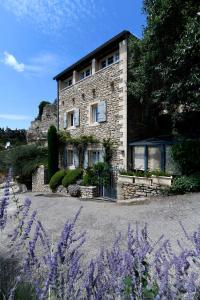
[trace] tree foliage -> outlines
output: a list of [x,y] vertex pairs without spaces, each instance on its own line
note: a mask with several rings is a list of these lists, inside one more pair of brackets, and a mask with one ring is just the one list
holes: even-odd
[[48,173],[49,181],[53,175],[58,171],[58,139],[57,130],[55,126],[53,125],[51,125],[48,131]]
[[12,167],[14,176],[17,177],[18,182],[26,184],[29,187],[31,187],[32,177],[32,175],[37,168],[41,165],[47,165],[47,148],[41,147],[35,144],[29,144],[31,145],[26,145],[18,146],[9,150],[1,152],[2,154],[2,160],[4,169],[8,169],[11,165]]
[[[128,87],[129,95],[137,105],[142,106],[142,112],[141,121],[144,125],[144,131],[151,127],[151,134],[158,134],[163,133],[160,123],[164,117],[164,123],[168,122],[167,131],[170,133],[178,133],[178,127],[176,123],[177,118],[184,118],[193,111],[200,111],[200,76],[199,56],[200,48],[199,3],[195,0],[144,0],[144,11],[147,17],[147,25],[144,31],[143,39],[139,40],[132,39],[129,44],[129,51],[131,55],[129,66],[129,75],[130,83]],[[182,134],[187,133],[187,127]]]
[[26,144],[26,130],[24,129],[14,129],[14,130],[7,127],[8,128],[0,128],[0,149],[5,149],[6,142],[10,141],[11,146],[18,146],[24,144]]

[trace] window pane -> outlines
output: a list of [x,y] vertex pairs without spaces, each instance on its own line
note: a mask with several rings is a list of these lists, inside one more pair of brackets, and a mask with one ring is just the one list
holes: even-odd
[[74,116],[72,112],[70,115],[71,122],[71,126],[75,125],[73,124]]
[[83,72],[81,73],[80,74],[80,80],[84,78],[84,72]]
[[112,56],[108,58],[108,65],[112,64],[114,61],[114,57]]
[[151,146],[149,146],[148,149],[148,169],[152,170],[156,170],[160,169],[161,159],[161,152],[159,147]]
[[87,69],[86,72],[86,77],[90,75],[90,69]]
[[73,85],[72,84],[72,79],[70,79],[68,83],[69,86]]
[[67,153],[67,164],[68,166],[73,165],[73,150],[68,150]]
[[142,146],[137,146],[139,147],[134,147],[133,154],[134,169],[139,170],[144,170],[144,147]]
[[105,68],[106,66],[106,60],[105,60],[101,62],[101,68]]
[[92,107],[92,121],[93,123],[97,122],[97,107],[98,106],[94,105]]

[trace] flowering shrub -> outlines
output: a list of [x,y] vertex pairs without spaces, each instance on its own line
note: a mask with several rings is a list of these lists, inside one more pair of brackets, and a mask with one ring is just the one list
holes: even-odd
[[[82,259],[83,255],[82,246],[85,242],[85,233],[77,234],[75,227],[81,208],[74,217],[66,222],[57,242],[53,243],[44,228],[37,216],[37,211],[31,211],[31,201],[26,199],[22,207],[16,200],[17,210],[14,217],[16,224],[14,231],[9,236],[9,247],[12,257],[21,257],[14,282],[10,287],[9,300],[14,299],[22,285],[26,284],[27,297],[22,299],[37,299],[41,300],[68,299],[88,300],[113,299],[133,300],[148,299],[200,299],[200,226],[190,237],[183,227],[186,238],[190,244],[189,248],[184,247],[178,242],[180,249],[179,254],[173,252],[169,240],[164,240],[163,236],[154,244],[149,237],[147,227],[141,228],[137,225],[134,231],[129,225],[128,230],[126,247],[121,248],[121,235],[119,234],[111,249],[102,249],[99,255],[93,259],[85,266]],[[0,202],[0,228],[4,231],[8,218],[7,208],[9,204],[9,181],[5,187],[5,193]],[[3,291],[2,285],[0,281],[0,296]]]

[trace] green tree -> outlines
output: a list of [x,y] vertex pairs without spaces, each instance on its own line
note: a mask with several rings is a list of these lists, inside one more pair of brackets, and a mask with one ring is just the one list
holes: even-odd
[[57,130],[55,126],[53,125],[51,125],[48,131],[48,175],[49,181],[53,175],[58,171],[58,139]]
[[32,176],[33,172],[41,165],[47,165],[47,148],[41,147],[35,144],[29,144],[31,145],[26,145],[18,146],[6,151],[6,150],[0,152],[0,165],[2,169],[6,172],[11,165],[13,169],[13,175],[17,178],[18,182],[26,184],[28,188],[31,188]]
[[195,0],[144,0],[144,11],[147,17],[147,23],[142,40],[134,40],[129,43],[129,50],[131,54],[131,58],[129,64],[129,73],[130,83],[128,88],[130,97],[142,107],[142,112],[141,121],[144,125],[144,130],[151,126],[152,134],[158,134],[162,133],[160,123],[164,117],[165,122],[169,120],[168,132],[178,133],[177,118],[188,118],[188,114],[195,111],[200,111],[200,88],[200,79],[199,52],[200,48],[199,3]]

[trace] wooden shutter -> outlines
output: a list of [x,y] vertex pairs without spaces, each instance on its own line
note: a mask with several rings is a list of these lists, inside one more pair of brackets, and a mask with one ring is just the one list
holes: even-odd
[[75,148],[73,152],[73,157],[74,165],[77,169],[79,166],[79,161],[78,152],[76,148]]
[[106,114],[107,116],[106,109],[106,101],[102,101],[98,104],[97,111],[97,122],[105,122],[106,120]]
[[78,127],[80,124],[80,109],[76,109],[74,112],[74,126]]
[[85,150],[84,155],[84,163],[83,164],[85,170],[88,166],[88,152],[89,151]]
[[63,118],[63,128],[66,129],[67,127],[67,112],[65,112]]

